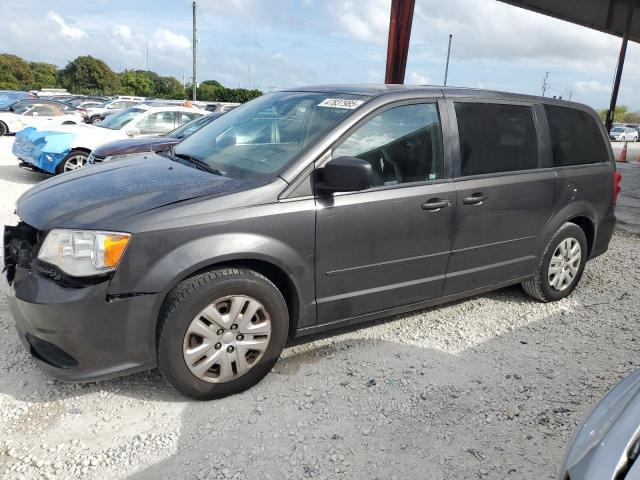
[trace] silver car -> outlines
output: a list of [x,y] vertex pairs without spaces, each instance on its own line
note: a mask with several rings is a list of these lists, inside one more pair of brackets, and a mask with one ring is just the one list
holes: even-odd
[[640,452],[640,369],[614,387],[598,404],[578,429],[567,453],[560,475],[560,480],[640,480],[640,462],[636,462]]
[[612,128],[609,134],[610,139],[615,141],[634,142],[638,141],[639,134],[637,130],[622,126]]

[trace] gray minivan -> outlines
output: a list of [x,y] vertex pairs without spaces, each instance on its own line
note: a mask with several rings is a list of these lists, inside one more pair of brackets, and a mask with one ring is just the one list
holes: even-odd
[[587,261],[606,251],[615,225],[614,208],[620,182],[605,130],[596,113],[585,105],[543,98],[470,89],[397,86],[328,86],[301,88],[264,95],[235,109],[165,152],[100,165],[47,180],[25,193],[17,203],[18,226],[5,227],[4,284],[20,338],[40,365],[61,380],[90,381],[157,367],[173,386],[188,396],[208,400],[237,392],[254,385],[270,371],[289,338],[422,308],[518,283],[535,299],[551,302],[568,296],[577,285]]

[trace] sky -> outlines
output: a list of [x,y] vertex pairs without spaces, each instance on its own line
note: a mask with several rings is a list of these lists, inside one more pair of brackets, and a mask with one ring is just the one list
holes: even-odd
[[[563,96],[599,108],[607,108],[620,44],[618,38],[491,0],[416,0],[405,84],[443,84],[448,35],[453,35],[448,84],[540,95],[544,75],[548,70],[549,95]],[[339,83],[382,83],[384,79],[390,0],[198,0],[198,80],[215,79],[227,86],[278,89],[308,84]],[[44,61],[63,66],[76,56],[89,54],[105,60],[115,71],[147,68],[147,47],[150,70],[188,80],[191,74],[191,0],[3,0],[0,4],[0,18],[6,19],[0,31],[0,52],[16,54],[31,61]],[[630,42],[618,103],[640,111],[640,46]]]

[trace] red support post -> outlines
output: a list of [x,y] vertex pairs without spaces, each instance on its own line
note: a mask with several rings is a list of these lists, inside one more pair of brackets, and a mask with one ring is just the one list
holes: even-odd
[[415,0],[392,0],[391,8],[387,55],[385,79],[385,84],[403,84],[404,80],[408,53],[412,22],[415,4]]

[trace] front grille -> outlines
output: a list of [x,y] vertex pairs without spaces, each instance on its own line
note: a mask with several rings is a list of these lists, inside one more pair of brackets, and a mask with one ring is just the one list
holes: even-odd
[[16,268],[30,269],[34,258],[36,257],[39,246],[43,238],[43,234],[38,230],[21,221],[17,226],[5,226],[4,231],[4,264],[9,273],[9,280],[11,283]]

